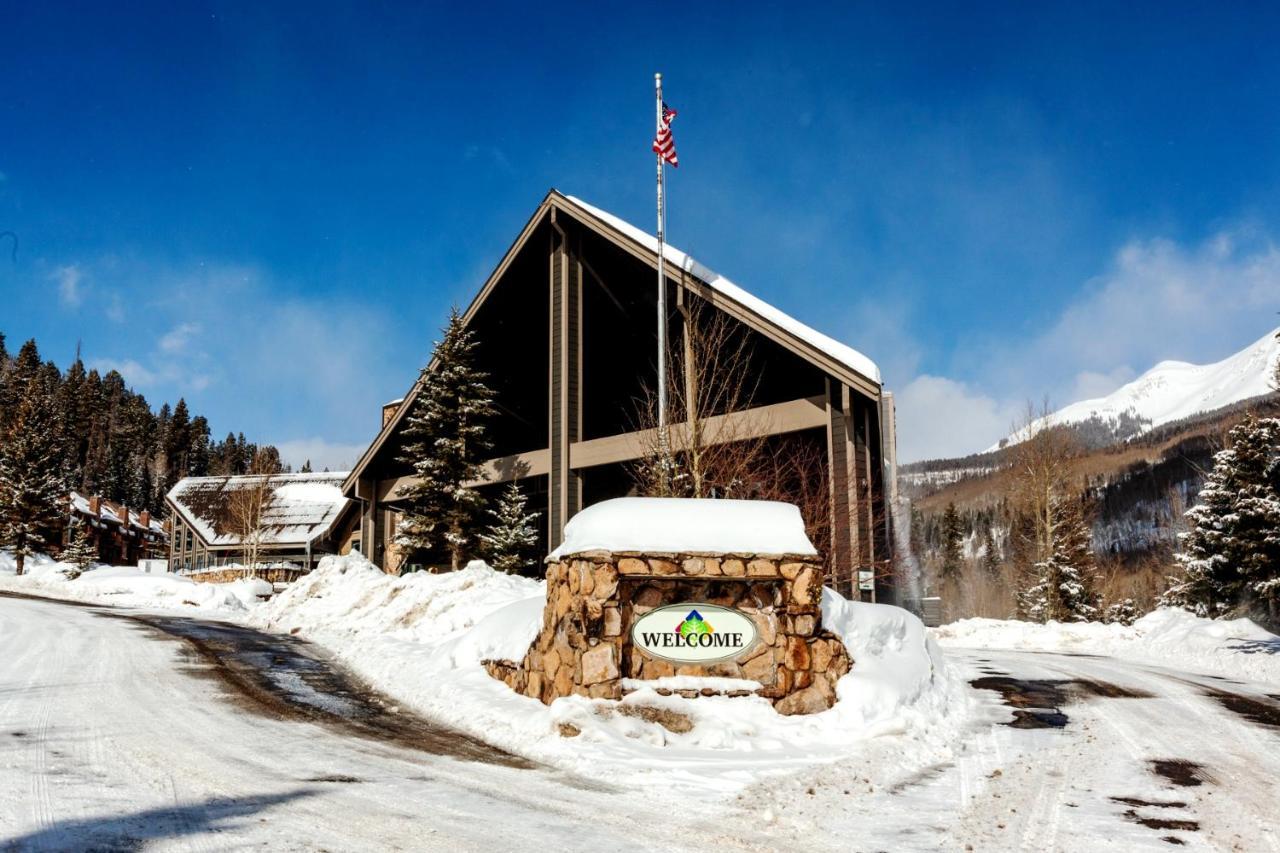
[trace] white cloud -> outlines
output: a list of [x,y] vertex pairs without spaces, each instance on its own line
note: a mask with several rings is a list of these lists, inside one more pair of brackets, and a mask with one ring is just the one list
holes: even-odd
[[[981,341],[962,341],[953,360],[963,381],[927,374],[916,375],[898,389],[899,455],[904,461],[974,453],[997,442],[1025,412],[1027,402],[1048,399],[1053,408],[1108,394],[1161,361],[1171,359],[1200,363],[1218,360],[1246,346],[1277,325],[1280,302],[1280,249],[1245,227],[1220,233],[1190,248],[1166,239],[1134,240],[1121,248],[1103,273],[1082,284],[1079,294],[1040,333]],[[904,332],[905,320],[891,312],[874,318],[879,327],[868,333],[872,342],[906,349],[905,363],[912,364],[918,357],[913,338]],[[867,354],[886,360],[884,352],[870,346]],[[885,371],[892,391],[894,373]],[[901,356],[887,355],[889,365]]]
[[109,359],[95,359],[90,361],[89,367],[98,371],[103,375],[114,370],[120,373],[129,387],[143,389],[153,387],[162,379],[157,373],[132,359],[117,360]]
[[199,333],[200,327],[197,323],[183,322],[173,328],[159,339],[159,346],[161,351],[168,353],[177,353],[185,351],[192,338]]
[[75,308],[80,306],[83,301],[84,295],[81,289],[83,274],[79,265],[73,264],[59,267],[52,273],[51,277],[57,284],[60,302],[66,307]]
[[[1066,308],[1055,323],[1026,347],[1016,347],[1018,363],[1050,372],[1057,390],[1066,394],[1079,375],[1088,372],[1131,377],[1168,358],[1199,363],[1216,360],[1238,350],[1275,326],[1280,305],[1280,249],[1243,228],[1220,233],[1190,249],[1166,239],[1132,241],[1119,250],[1108,270],[1084,285],[1082,295]],[[1054,375],[1055,368],[1071,372]]]
[[367,443],[344,444],[331,442],[319,437],[307,438],[272,442],[280,452],[282,459],[296,471],[300,469],[309,460],[313,470],[347,471],[351,469],[367,447]]
[[993,443],[995,438],[1010,432],[1026,403],[997,399],[955,380],[925,374],[919,376],[895,392],[895,401],[899,458],[902,463],[923,459],[962,456],[981,450]]

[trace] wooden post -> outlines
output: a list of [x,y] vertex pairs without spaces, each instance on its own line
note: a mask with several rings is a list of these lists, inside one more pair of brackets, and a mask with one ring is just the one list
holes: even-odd
[[856,575],[853,570],[855,562],[854,553],[855,526],[851,509],[850,495],[848,421],[845,411],[847,400],[847,389],[826,379],[826,388],[828,472],[831,520],[831,565],[833,586],[840,592],[842,580],[851,583],[851,593],[856,591]]

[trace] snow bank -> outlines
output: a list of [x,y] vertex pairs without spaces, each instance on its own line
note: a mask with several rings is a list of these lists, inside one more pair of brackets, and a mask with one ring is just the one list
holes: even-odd
[[797,507],[786,503],[769,501],[692,499],[686,498],[619,498],[592,505],[578,513],[564,527],[564,542],[549,555],[555,557],[595,550],[623,552],[664,553],[817,554],[805,533],[803,520]]
[[[387,576],[357,555],[324,558],[316,570],[250,614],[250,621],[270,630],[300,634],[323,644],[373,686],[411,707],[515,752],[560,767],[658,790],[680,789],[681,795],[718,796],[738,791],[763,776],[843,760],[873,738],[900,737],[905,751],[934,762],[949,749],[970,705],[961,680],[947,670],[939,650],[917,618],[897,608],[849,602],[828,589],[823,595],[824,620],[845,640],[855,660],[854,670],[837,684],[840,700],[833,709],[817,715],[782,717],[762,698],[660,696],[655,685],[635,684],[638,689],[619,703],[568,696],[549,706],[517,694],[487,674],[480,662],[493,657],[519,661],[540,630],[546,585],[499,573],[478,562],[453,574]],[[561,737],[561,727],[578,735]]]
[[259,597],[272,594],[272,585],[260,579],[252,578],[217,584],[196,582],[184,577],[170,574],[151,574],[132,567],[101,566],[91,569],[72,580],[73,566],[44,557],[28,558],[23,576],[16,577],[11,554],[0,552],[0,589],[62,599],[134,607],[187,610],[193,607],[206,612],[229,614],[244,613],[260,601]]
[[1079,651],[1176,666],[1183,669],[1238,676],[1267,683],[1280,684],[1280,639],[1247,619],[1210,620],[1176,608],[1160,608],[1129,626],[1097,623],[1031,623],[1014,620],[964,619],[932,630],[942,645],[1041,651]]

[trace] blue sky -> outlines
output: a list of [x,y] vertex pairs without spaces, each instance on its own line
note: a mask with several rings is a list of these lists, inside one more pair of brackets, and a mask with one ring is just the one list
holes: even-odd
[[0,262],[0,328],[13,344],[35,335],[46,355],[66,364],[80,340],[87,363],[116,367],[151,400],[186,398],[221,434],[232,428],[335,467],[349,461],[377,428],[377,406],[408,388],[451,302],[466,303],[549,186],[575,194],[648,228],[652,218],[652,72],[665,72],[682,166],[670,181],[672,242],[769,301],[876,358],[899,398],[903,456],[910,458],[979,450],[1003,434],[1029,398],[1061,404],[1109,391],[1163,358],[1203,361],[1227,356],[1276,326],[1280,297],[1280,151],[1278,14],[1261,5],[974,4],[929,6],[756,4],[672,8],[474,4],[188,4],[9,4],[0,41],[0,228],[20,234],[18,262]]

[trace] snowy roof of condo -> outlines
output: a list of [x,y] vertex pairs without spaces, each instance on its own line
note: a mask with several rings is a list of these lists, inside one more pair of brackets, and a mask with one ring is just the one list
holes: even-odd
[[816,550],[806,535],[803,519],[797,507],[788,503],[769,501],[634,497],[609,500],[591,506],[579,512],[564,527],[564,542],[550,554],[550,559],[592,551],[662,554],[703,553],[817,555]]
[[292,474],[189,477],[179,481],[167,495],[170,504],[192,527],[206,544],[214,546],[232,546],[240,544],[241,538],[233,523],[232,496],[267,482],[273,493],[261,510],[261,524],[264,530],[263,546],[303,545],[328,533],[349,501],[343,495],[341,487],[348,472],[325,472]]
[[[814,329],[750,293],[735,283],[705,266],[684,252],[668,244],[664,244],[664,258],[670,263],[706,282],[711,288],[745,307],[786,332],[802,340],[853,370],[878,384],[882,382],[880,371],[876,363],[860,352]],[[655,253],[659,249],[656,237],[612,214],[573,196],[564,197]]]
[[125,507],[117,503],[105,500],[99,500],[99,510],[96,517],[92,511],[91,498],[71,490],[69,497],[71,509],[81,516],[116,525],[122,525],[124,514],[128,513],[128,526],[148,530],[153,533],[162,534],[164,530],[163,525],[158,519],[150,518],[145,526],[142,522],[141,513]]

